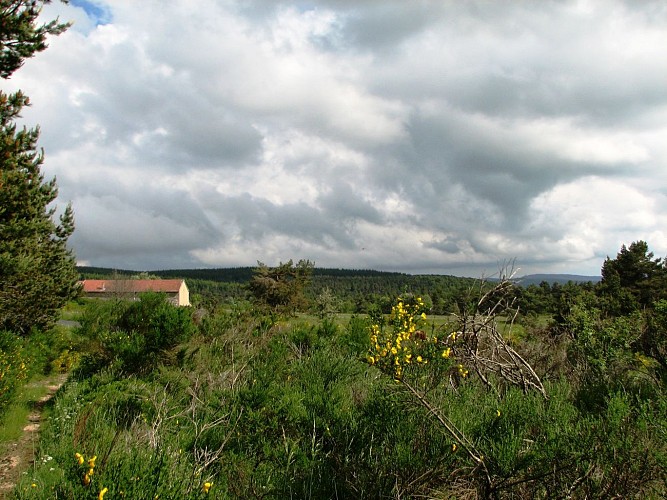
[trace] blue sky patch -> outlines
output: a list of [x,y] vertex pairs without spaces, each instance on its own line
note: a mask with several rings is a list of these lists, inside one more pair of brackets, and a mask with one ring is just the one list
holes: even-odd
[[96,25],[102,25],[110,23],[112,19],[112,16],[110,10],[106,5],[88,0],[71,0],[71,4],[76,7],[82,8],[86,12],[87,16],[93,20]]

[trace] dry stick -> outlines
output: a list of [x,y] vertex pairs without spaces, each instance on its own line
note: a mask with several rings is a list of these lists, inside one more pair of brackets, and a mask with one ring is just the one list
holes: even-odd
[[403,380],[401,382],[430,414],[434,416],[448,432],[463,448],[470,457],[477,463],[482,466],[489,488],[492,484],[490,474],[481,454],[469,440],[465,436],[447,417],[443,415],[433,406],[411,385]]
[[[202,453],[196,458],[203,458],[204,460],[202,464],[198,467],[198,472],[201,473],[211,464],[217,460],[228,442],[237,426],[240,419],[241,419],[243,412],[242,408],[235,422],[223,440],[220,446],[215,451],[206,449],[206,448],[194,454]],[[221,417],[209,424],[204,424],[195,439],[195,447],[198,440],[205,431],[218,425],[224,421],[228,415]]]
[[[549,399],[540,379],[530,365],[512,348],[507,344],[498,331],[494,324],[494,316],[503,303],[502,297],[494,303],[487,311],[482,319],[476,320],[476,313],[471,320],[466,315],[462,319],[465,325],[468,322],[472,323],[472,336],[475,341],[475,351],[468,347],[468,352],[476,372],[487,386],[493,387],[483,375],[480,366],[484,366],[488,369],[497,373],[502,377],[511,382],[522,387],[525,393],[531,386],[539,391],[544,398]],[[479,337],[484,329],[490,332],[489,339],[494,345],[491,350],[500,354],[499,348],[507,354],[506,363],[500,363],[493,360],[480,357],[478,349]],[[478,303],[478,309],[492,292],[502,291],[509,286],[509,282],[503,282],[492,290],[484,294]],[[516,299],[512,299],[504,308],[508,309],[513,308]],[[513,325],[519,310],[515,309],[510,323]],[[489,363],[495,363],[497,368],[493,368]],[[506,364],[509,371],[503,373]],[[526,377],[525,371],[528,371],[529,377]]]
[[[543,387],[536,387],[533,381],[527,380],[522,369],[517,360],[520,360],[524,367],[528,367],[532,375],[539,380],[527,363],[520,357],[516,351],[507,344],[497,330],[493,331],[501,345],[513,364],[515,369],[518,371],[521,378],[521,384],[524,392],[528,392],[528,385],[533,385],[545,396]],[[518,309],[516,309],[510,323],[510,329],[513,324],[518,314]],[[514,301],[513,299],[509,307],[513,307]]]
[[577,478],[572,484],[563,498],[566,499],[572,498],[573,493],[580,484],[584,481],[594,472],[595,468],[595,464],[591,464],[583,475]]

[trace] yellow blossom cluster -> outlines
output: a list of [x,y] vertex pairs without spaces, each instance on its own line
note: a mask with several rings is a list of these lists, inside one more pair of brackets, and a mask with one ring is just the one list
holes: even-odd
[[428,357],[424,356],[419,347],[428,339],[422,328],[426,321],[426,315],[424,311],[424,304],[422,298],[416,298],[410,301],[399,300],[392,310],[388,320],[388,327],[384,328],[379,324],[371,324],[370,341],[371,345],[367,357],[368,364],[376,365],[383,371],[391,374],[395,379],[400,380],[403,375],[405,365],[416,364],[428,364]]
[[454,360],[457,340],[461,332],[454,332],[439,339],[436,335],[426,335],[425,328],[427,319],[423,300],[417,297],[406,300],[399,299],[391,311],[385,326],[381,322],[370,325],[370,347],[366,358],[368,363],[377,367],[397,380],[401,380],[408,365],[417,366],[427,365],[431,361],[445,362],[462,377],[468,376],[468,370],[461,364],[456,364]]
[[85,486],[89,486],[92,480],[96,463],[97,456],[93,456],[87,460],[87,464],[83,455],[78,452],[74,454],[78,465],[82,466],[86,466],[82,478],[82,484]]

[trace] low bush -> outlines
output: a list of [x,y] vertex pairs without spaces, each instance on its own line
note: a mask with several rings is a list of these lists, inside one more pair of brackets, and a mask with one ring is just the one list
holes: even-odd
[[190,308],[177,307],[167,302],[163,293],[144,293],[137,302],[117,301],[102,301],[91,305],[82,317],[80,333],[88,340],[86,352],[77,371],[77,375],[81,377],[88,376],[105,366],[115,365],[126,373],[148,372],[157,366],[160,357],[167,351],[188,340],[196,329]]

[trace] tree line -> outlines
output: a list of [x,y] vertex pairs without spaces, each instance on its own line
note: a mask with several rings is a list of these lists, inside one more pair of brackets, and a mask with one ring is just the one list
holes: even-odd
[[[316,309],[324,296],[332,297],[331,310],[341,313],[367,313],[375,311],[388,313],[395,298],[408,292],[422,297],[430,314],[441,315],[456,313],[466,307],[467,298],[479,285],[480,280],[448,275],[411,275],[403,273],[366,270],[318,268],[308,261],[303,261],[301,270],[291,260],[273,268],[261,263],[255,267],[211,269],[158,270],[149,272],[155,278],[185,278],[197,304],[228,303],[259,298],[261,303],[262,288],[255,283],[263,280],[266,286],[282,279],[286,283],[302,275],[298,292],[301,296],[293,301],[295,311],[305,312]],[[520,280],[514,281],[513,294],[522,316],[543,315],[562,317],[576,302],[594,303],[609,314],[617,315],[648,307],[654,301],[667,297],[667,276],[664,259],[654,257],[646,242],[640,240],[622,248],[614,259],[607,257],[601,268],[602,280],[598,282],[544,282],[523,286]],[[143,277],[134,271],[119,271],[106,268],[78,267],[81,278],[108,278],[114,276]],[[487,287],[495,281],[490,278]],[[268,303],[277,301],[267,298]]]

